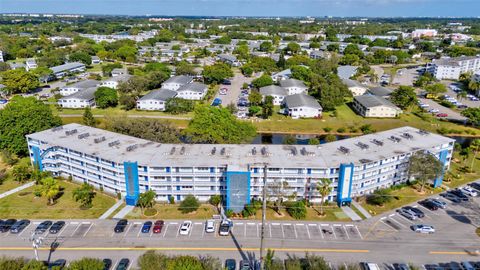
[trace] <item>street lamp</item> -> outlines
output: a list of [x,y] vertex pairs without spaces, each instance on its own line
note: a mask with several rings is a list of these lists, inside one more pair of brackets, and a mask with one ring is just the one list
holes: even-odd
[[32,246],[34,250],[35,258],[38,262],[39,260],[38,253],[38,249],[42,244],[44,239],[43,237],[38,235],[34,232],[33,232],[31,237],[30,240],[31,242],[32,240]]

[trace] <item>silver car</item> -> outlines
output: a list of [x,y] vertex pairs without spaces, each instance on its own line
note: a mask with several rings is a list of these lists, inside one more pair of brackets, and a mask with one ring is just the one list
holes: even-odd
[[408,219],[412,220],[416,220],[417,218],[416,214],[409,210],[403,208],[398,210],[398,213]]

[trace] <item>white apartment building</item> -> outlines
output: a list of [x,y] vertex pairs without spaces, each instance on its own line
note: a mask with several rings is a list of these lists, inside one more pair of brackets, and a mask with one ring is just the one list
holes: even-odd
[[63,108],[70,108],[74,109],[90,107],[94,107],[95,105],[95,100],[94,95],[97,89],[97,87],[92,87],[80,91],[68,96],[62,98],[58,100],[58,104]]
[[303,118],[318,118],[322,116],[322,108],[316,99],[311,96],[303,94],[296,94],[292,95],[289,95],[284,98],[283,104],[285,108],[285,112],[294,119]]
[[266,96],[272,96],[273,98],[273,105],[279,106],[283,103],[284,99],[288,94],[287,90],[285,88],[275,85],[271,85],[269,86],[262,87],[258,90],[262,96],[263,100],[264,100]]
[[68,85],[63,86],[65,87],[60,88],[60,94],[63,96],[68,96],[80,91],[85,90],[85,89],[98,86],[100,82],[96,80],[83,80],[85,81],[81,81]]
[[164,111],[166,108],[166,102],[171,98],[175,97],[177,94],[177,92],[170,90],[161,88],[163,89],[153,90],[138,100],[137,101],[137,109],[141,110],[158,111]]
[[182,75],[178,76],[174,76],[162,83],[162,88],[174,91],[178,90],[181,86],[188,84],[192,82],[193,82],[193,77],[189,76]]
[[447,79],[458,80],[461,74],[469,72],[473,73],[480,70],[480,56],[461,56],[463,57],[434,59],[432,62],[427,65],[427,70],[432,73],[435,78],[439,80]]
[[360,115],[364,117],[388,118],[397,117],[402,112],[401,109],[396,106],[389,101],[382,97],[373,95],[362,95],[354,97],[353,107],[356,112]]
[[287,90],[287,95],[302,94],[307,94],[308,87],[303,83],[305,82],[295,79],[288,79],[284,80],[281,80],[280,82],[280,86]]
[[412,38],[432,37],[434,37],[438,35],[438,31],[434,29],[415,29],[411,34]]
[[113,89],[117,89],[120,83],[128,81],[132,76],[132,75],[127,74],[124,74],[120,75],[114,76],[102,81],[100,84],[100,86],[104,87],[108,87]]
[[201,100],[204,98],[208,91],[208,86],[202,83],[194,82],[190,83],[189,83],[182,86],[176,90],[177,94],[178,94],[177,97],[189,100]]

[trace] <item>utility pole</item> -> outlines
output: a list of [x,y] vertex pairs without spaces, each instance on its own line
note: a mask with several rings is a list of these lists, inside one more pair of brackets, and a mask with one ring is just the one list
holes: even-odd
[[262,219],[261,234],[260,251],[260,255],[261,269],[263,269],[264,263],[263,252],[264,254],[264,235],[265,231],[266,213],[266,192],[267,172],[267,165],[265,162],[264,167],[263,187],[262,204]]

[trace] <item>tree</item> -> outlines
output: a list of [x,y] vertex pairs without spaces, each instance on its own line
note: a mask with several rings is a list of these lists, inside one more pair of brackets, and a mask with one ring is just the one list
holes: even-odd
[[25,137],[26,135],[30,134],[61,125],[61,119],[53,114],[50,107],[42,102],[33,97],[24,98],[20,96],[16,96],[10,100],[3,110],[0,110],[0,148],[9,150],[10,152],[19,156],[28,155],[28,149]]
[[32,171],[28,165],[24,164],[20,164],[13,167],[12,172],[13,179],[18,182],[23,183],[30,179],[32,172]]
[[77,62],[81,62],[86,65],[90,65],[92,64],[92,60],[91,56],[87,53],[79,51],[80,52],[75,52],[69,55],[69,60],[72,62],[76,61]]
[[262,115],[264,119],[266,119],[271,116],[272,116],[274,107],[273,100],[275,99],[271,96],[266,96],[262,106]]
[[83,258],[78,260],[72,261],[70,262],[68,267],[67,270],[103,270],[104,268],[104,264],[100,259],[94,258]]
[[297,65],[290,67],[292,74],[292,78],[297,79],[303,81],[309,81],[311,75],[311,71],[308,67]]
[[269,52],[273,50],[273,45],[272,43],[268,41],[265,41],[261,43],[259,47],[259,50],[263,52]]
[[443,164],[433,155],[429,153],[421,151],[418,151],[411,156],[409,160],[409,180],[413,177],[420,183],[420,192],[423,192],[425,185],[431,181],[439,177],[443,172]]
[[283,140],[283,144],[292,145],[297,143],[297,138],[296,140],[295,136],[289,134],[285,136]]
[[288,43],[286,48],[284,49],[292,55],[294,55],[300,52],[301,50],[301,46],[297,43],[293,42],[289,42],[291,43]]
[[470,107],[462,111],[461,114],[462,115],[468,118],[472,125],[476,126],[480,126],[480,108],[477,107],[477,108]]
[[115,55],[118,59],[129,62],[133,62],[136,60],[137,48],[128,45],[124,45],[115,51]]
[[178,209],[183,213],[188,213],[196,211],[199,208],[200,204],[197,198],[193,195],[190,194],[186,196],[180,204],[180,205]]
[[15,165],[18,161],[18,157],[14,154],[9,151],[10,150],[5,149],[1,149],[0,152],[0,157],[1,161],[2,161],[6,164],[10,166],[11,166]]
[[284,69],[286,66],[286,62],[285,57],[283,51],[281,51],[280,54],[278,62],[276,64],[278,68]]
[[14,70],[10,70],[6,71],[1,74],[2,80],[2,84],[4,84],[6,88],[8,94],[22,93],[26,93],[39,87],[40,83],[37,77],[33,74],[26,71],[22,69],[16,69]]
[[480,81],[472,80],[470,80],[468,84],[468,88],[473,92],[478,92],[476,91],[480,90]]
[[477,159],[477,155],[480,150],[480,139],[476,139],[471,142],[470,147],[472,150],[474,154],[471,164],[471,168],[469,169],[473,170],[473,167],[476,160]]
[[167,100],[165,107],[165,111],[170,113],[175,114],[185,113],[193,111],[195,106],[195,102],[193,100],[189,100],[181,98],[178,98],[174,97],[176,98],[171,98]]
[[311,145],[318,145],[320,144],[320,140],[317,138],[311,138],[308,140],[308,144]]
[[389,189],[377,189],[371,194],[367,196],[367,203],[374,205],[377,205],[381,206],[391,201],[392,200],[392,196]]
[[73,197],[76,202],[80,202],[81,207],[84,208],[91,208],[92,206],[93,199],[95,196],[95,192],[93,186],[87,183],[84,183],[79,187],[74,190],[72,194]]
[[156,194],[155,191],[151,190],[147,190],[149,191],[144,192],[139,195],[139,198],[137,203],[142,209],[149,208],[153,207],[153,206],[155,203]]
[[210,66],[206,66],[203,71],[202,73],[204,77],[205,80],[209,83],[219,83],[228,78],[233,77],[233,71],[232,71],[230,66],[224,63],[217,63],[215,64]]
[[195,109],[195,113],[184,132],[188,139],[190,141],[194,143],[234,143],[249,142],[256,134],[255,128],[251,123],[240,121],[233,115],[232,115],[228,109],[208,106],[197,106]]
[[335,107],[344,104],[346,98],[351,96],[351,93],[348,89],[336,75],[331,74],[326,76],[322,76],[314,71],[311,77],[311,87],[313,96],[317,97],[324,111],[331,111],[335,110]]
[[219,208],[220,203],[221,205],[222,199],[221,195],[212,195],[209,200],[209,203],[216,207],[218,211]]
[[106,129],[115,132],[161,143],[179,143],[181,134],[180,131],[169,122],[159,121],[158,119],[142,118],[134,119],[119,115],[121,116],[107,117],[106,120]]
[[169,42],[173,40],[174,36],[173,32],[167,29],[161,29],[155,37],[155,39],[159,42]]
[[445,85],[441,83],[434,83],[436,84],[429,85],[425,87],[425,89],[429,94],[436,95],[437,95],[448,92],[447,91],[447,89]]
[[321,202],[320,206],[321,206],[320,210],[320,214],[324,215],[323,206],[325,203],[325,198],[331,193],[332,189],[331,185],[332,183],[333,182],[329,179],[327,178],[323,178],[317,183],[316,188],[321,198]]
[[117,92],[115,89],[107,87],[99,87],[95,92],[94,97],[95,95],[95,101],[98,107],[101,108],[113,107],[117,106],[118,102],[118,99]]
[[253,86],[258,89],[262,87],[268,86],[273,84],[273,80],[271,77],[271,76],[265,74],[254,80],[253,79],[252,84]]
[[143,92],[148,90],[149,85],[149,81],[144,77],[136,76],[131,77],[131,78],[124,82],[119,83],[117,89],[119,93],[128,94],[129,94],[133,97],[137,97]]
[[49,205],[53,205],[57,196],[60,192],[60,185],[59,185],[57,180],[56,180],[52,177],[49,177],[42,179],[40,183],[41,185],[39,189],[39,191],[42,196],[47,198],[48,202]]
[[413,106],[417,104],[417,97],[413,87],[405,86],[400,86],[400,87],[393,91],[391,95],[391,102],[403,109],[411,108]]
[[293,202],[288,202],[285,204],[287,212],[289,213],[289,215],[296,219],[304,219],[306,216],[307,210],[305,205],[303,201],[291,201]]
[[90,107],[86,107],[84,111],[83,118],[83,124],[87,125],[88,126],[94,127],[96,126],[96,122],[95,118],[94,118],[91,110]]
[[257,106],[262,103],[262,96],[259,91],[253,89],[248,97],[248,101],[250,102],[250,105]]
[[359,45],[354,44],[350,44],[346,46],[343,52],[344,55],[349,55],[347,54],[355,55],[359,57],[363,57],[363,53],[358,46]]
[[175,70],[175,74],[178,76],[179,75],[190,75],[192,76],[197,74],[197,72],[195,72],[195,67],[192,65],[184,61],[178,63]]
[[129,94],[127,94],[121,93],[119,97],[119,104],[121,105],[122,109],[127,111],[130,110],[134,109],[136,106],[136,98],[133,96]]
[[104,76],[111,76],[111,71],[112,73],[113,69],[120,68],[124,67],[119,63],[110,63],[108,64],[102,65],[102,72]]

